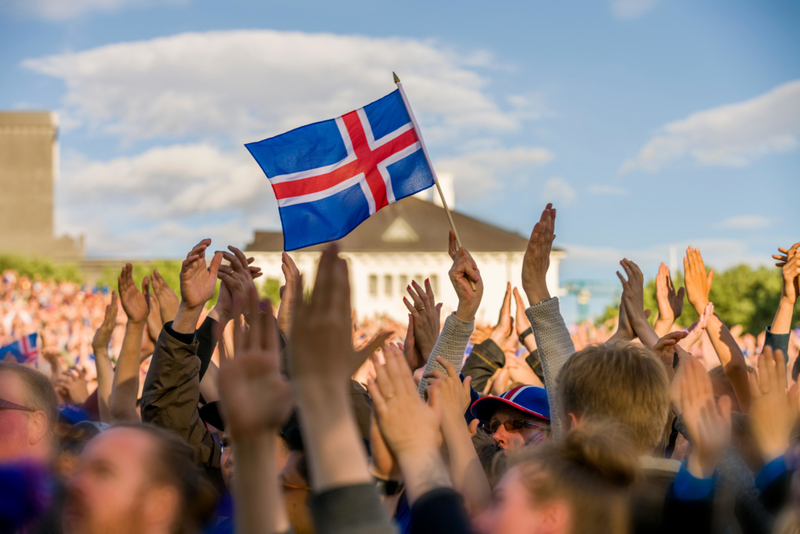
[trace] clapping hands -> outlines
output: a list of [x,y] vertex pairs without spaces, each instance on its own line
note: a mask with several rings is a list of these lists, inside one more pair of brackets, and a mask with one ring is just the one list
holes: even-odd
[[449,272],[449,277],[458,297],[459,303],[456,312],[456,316],[463,321],[468,322],[474,321],[484,290],[483,282],[477,265],[465,247],[457,248],[454,233],[450,231],[449,251],[453,264]]

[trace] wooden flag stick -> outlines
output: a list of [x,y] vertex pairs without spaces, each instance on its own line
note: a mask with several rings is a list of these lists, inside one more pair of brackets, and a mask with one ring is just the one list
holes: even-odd
[[[436,188],[438,192],[455,238],[458,249],[462,248],[461,241],[445,197],[442,190],[430,158],[420,129],[403,88],[402,84],[397,74],[393,72],[394,81],[397,86],[411,120],[421,146],[423,152],[432,174]],[[469,277],[468,280],[473,291],[476,290],[475,284]]]

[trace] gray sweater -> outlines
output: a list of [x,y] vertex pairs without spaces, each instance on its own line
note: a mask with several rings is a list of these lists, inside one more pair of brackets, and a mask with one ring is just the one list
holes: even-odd
[[559,418],[556,401],[557,397],[558,376],[561,369],[566,363],[571,355],[575,353],[574,345],[560,311],[558,298],[555,297],[532,306],[526,310],[526,315],[530,322],[536,341],[544,377],[544,381],[550,407],[551,427],[554,439],[560,438],[562,430],[562,423]]
[[[436,358],[441,356],[455,367],[456,372],[460,372],[467,345],[474,328],[474,321],[464,322],[453,313],[446,318],[441,332],[425,366],[424,373],[430,373],[437,369],[445,370],[437,361]],[[423,378],[420,382],[418,392],[424,398],[429,379]]]

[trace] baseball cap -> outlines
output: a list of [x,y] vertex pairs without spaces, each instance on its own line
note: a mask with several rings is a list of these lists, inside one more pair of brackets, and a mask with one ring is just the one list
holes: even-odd
[[74,405],[68,404],[61,404],[58,409],[60,422],[69,424],[70,425],[74,425],[83,421],[90,421],[90,416],[86,411]]
[[497,397],[489,396],[480,398],[473,403],[470,409],[472,415],[484,422],[488,422],[496,411],[503,406],[508,406],[534,416],[550,421],[550,410],[546,389],[528,385],[521,385],[510,390]]

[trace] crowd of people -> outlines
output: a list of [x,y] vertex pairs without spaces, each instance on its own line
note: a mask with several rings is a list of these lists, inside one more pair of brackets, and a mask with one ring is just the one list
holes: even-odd
[[[800,478],[795,476],[799,455],[798,341],[790,329],[800,286],[800,243],[778,250],[775,256],[784,284],[774,320],[757,339],[724,322],[708,299],[714,273],[706,271],[699,249],[688,248],[684,260],[684,287],[676,290],[663,264],[656,278],[658,310],[644,310],[644,275],[634,262],[622,258],[617,274],[623,287],[618,320],[600,325],[586,323],[568,328],[546,283],[557,211],[548,204],[533,229],[521,268],[522,288],[508,286],[496,325],[474,325],[484,289],[479,265],[450,235],[450,281],[459,301],[455,311],[445,318],[428,280],[413,280],[404,301],[410,315],[407,326],[384,319],[354,319],[347,266],[334,244],[321,255],[315,281],[303,280],[288,253],[281,260],[285,281],[278,308],[260,298],[255,282],[262,271],[236,247],[207,255],[210,239],[197,244],[182,263],[179,294],[155,271],[137,287],[129,264],[121,270],[117,291],[87,290],[74,283],[39,282],[5,272],[0,289],[0,344],[37,332],[43,340],[39,367],[0,361],[0,532],[131,533],[573,533],[800,533]],[[677,327],[685,296],[700,318],[688,330]],[[215,306],[207,306],[219,287]]]

